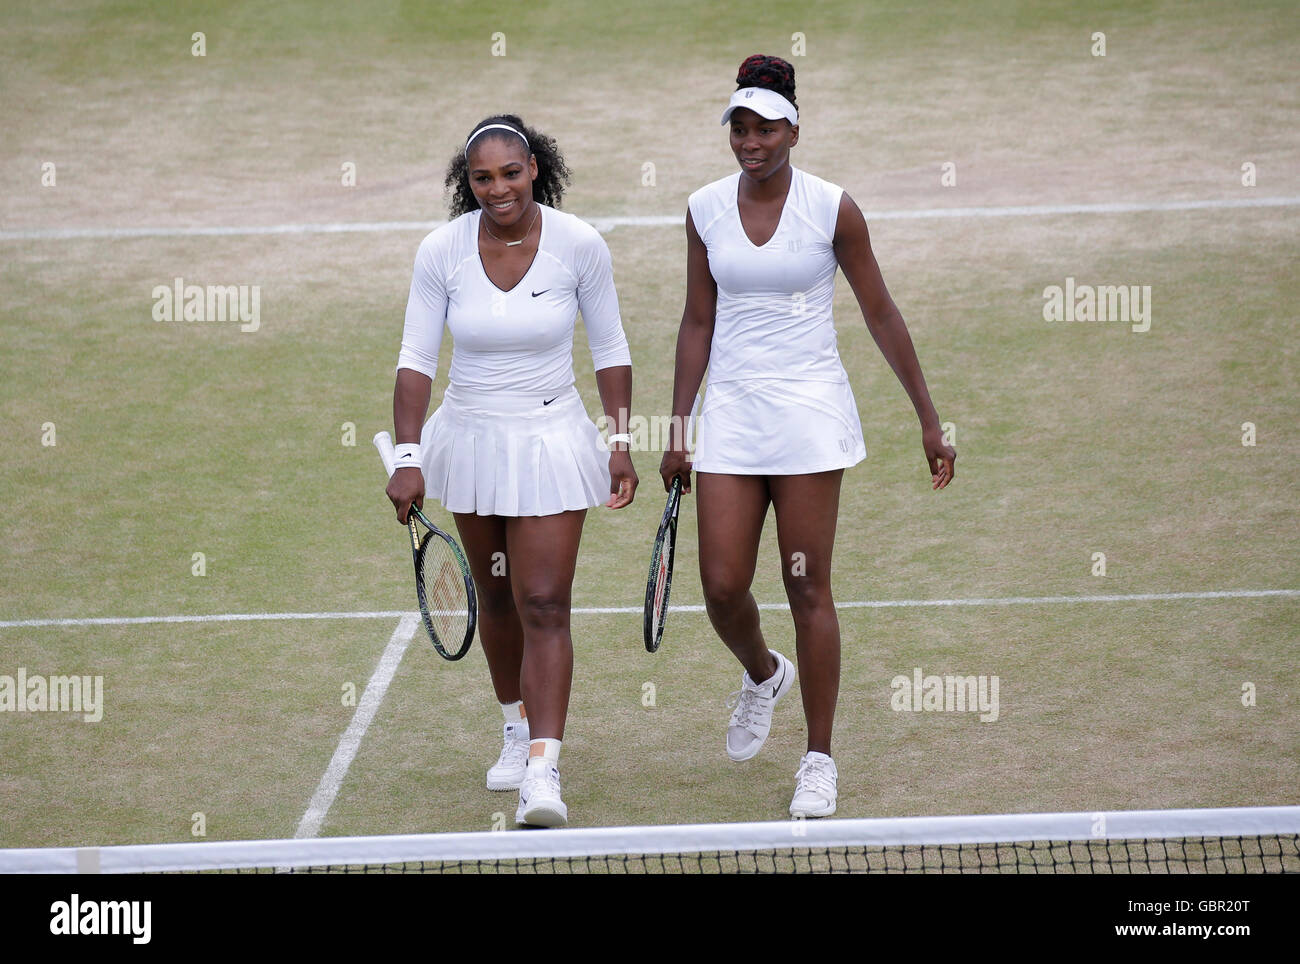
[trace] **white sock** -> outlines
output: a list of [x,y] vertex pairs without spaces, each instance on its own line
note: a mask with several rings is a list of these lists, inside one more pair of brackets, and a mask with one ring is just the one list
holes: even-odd
[[513,703],[504,703],[500,704],[506,723],[516,723],[526,719],[523,701],[521,700]]
[[558,767],[558,763],[562,741],[548,738],[538,738],[530,741],[530,752],[528,762],[530,767],[535,765],[534,761],[542,761],[541,765],[546,765]]

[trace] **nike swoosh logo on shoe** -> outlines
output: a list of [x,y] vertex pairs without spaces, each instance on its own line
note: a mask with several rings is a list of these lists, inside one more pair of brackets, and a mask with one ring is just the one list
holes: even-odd
[[786,677],[784,661],[781,664],[781,676],[772,689],[773,696],[775,696],[783,684]]

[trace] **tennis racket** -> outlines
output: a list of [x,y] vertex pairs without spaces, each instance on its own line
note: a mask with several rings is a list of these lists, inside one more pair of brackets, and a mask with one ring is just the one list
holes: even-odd
[[[643,636],[647,652],[656,653],[662,639],[668,606],[675,549],[678,515],[683,487],[682,477],[676,476],[673,480],[664,514],[657,533],[648,577],[643,620]],[[696,423],[702,400],[698,392],[686,426],[685,441],[689,451],[694,449]]]
[[677,523],[682,491],[682,480],[679,475],[673,478],[672,487],[656,538],[649,571],[644,608],[644,642],[647,652],[654,653],[659,647],[663,634],[669,599],[677,529]]
[[[467,654],[472,642],[477,622],[476,594],[468,560],[452,536],[429,521],[419,508],[412,504],[408,518],[408,527],[414,563],[417,596],[423,624],[437,652],[448,661],[458,660]],[[387,431],[376,434],[373,440],[390,478],[395,470],[395,451],[391,437]],[[416,521],[427,529],[421,536]]]

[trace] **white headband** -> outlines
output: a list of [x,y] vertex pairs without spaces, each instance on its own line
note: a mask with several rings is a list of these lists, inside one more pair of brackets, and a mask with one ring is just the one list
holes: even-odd
[[465,143],[464,151],[467,155],[469,144],[478,136],[486,131],[494,129],[500,129],[509,131],[521,137],[524,141],[526,148],[531,152],[531,147],[526,136],[520,131],[514,127],[506,124],[496,123],[485,125],[472,133]]
[[793,104],[782,95],[770,89],[754,87],[740,88],[733,93],[728,106],[722,115],[721,124],[726,125],[734,111],[739,108],[748,108],[769,121],[784,117],[792,124],[798,124],[798,113]]

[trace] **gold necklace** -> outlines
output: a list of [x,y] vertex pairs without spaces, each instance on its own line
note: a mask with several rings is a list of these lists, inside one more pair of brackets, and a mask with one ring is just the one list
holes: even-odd
[[486,220],[483,220],[483,228],[490,237],[508,246],[516,246],[522,244],[531,232],[531,230],[540,215],[540,207],[535,205],[536,209],[534,216],[524,236],[515,241],[506,241],[494,235],[487,226]]

